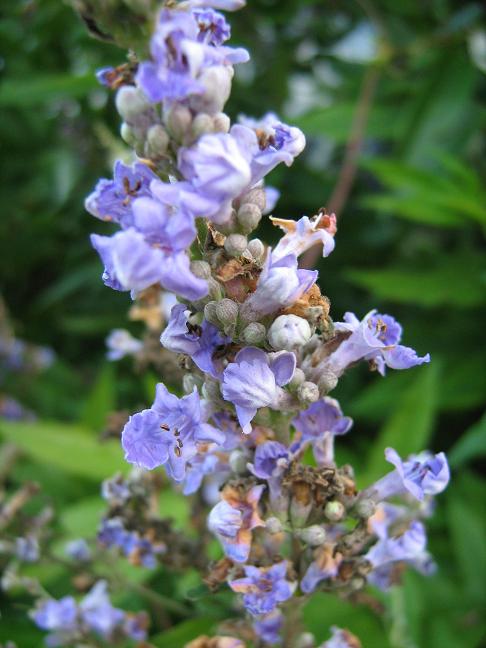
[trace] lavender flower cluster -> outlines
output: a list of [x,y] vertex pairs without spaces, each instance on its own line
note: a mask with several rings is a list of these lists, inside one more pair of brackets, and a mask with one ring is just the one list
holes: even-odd
[[[104,263],[103,282],[112,289],[130,292],[134,301],[156,291],[161,305],[169,292],[176,298],[159,341],[166,350],[176,353],[184,370],[182,396],[159,382],[152,407],[131,415],[122,432],[122,445],[128,462],[148,471],[163,466],[169,478],[188,496],[198,491],[211,508],[206,525],[219,541],[225,556],[214,568],[213,579],[239,593],[253,633],[264,646],[276,644],[293,632],[290,608],[318,589],[350,595],[369,583],[384,589],[395,583],[405,563],[427,574],[435,567],[427,548],[423,520],[430,514],[433,497],[446,488],[450,474],[444,453],[401,457],[390,447],[384,452],[393,469],[375,483],[358,493],[352,467],[336,465],[333,439],[349,432],[353,423],[329,394],[348,370],[361,361],[384,376],[387,369],[403,370],[431,361],[401,344],[402,328],[392,316],[371,311],[361,319],[349,311],[340,323],[331,321],[329,302],[317,286],[318,271],[299,268],[299,256],[314,245],[321,245],[324,258],[334,250],[337,219],[323,210],[297,220],[271,219],[284,233],[273,249],[251,236],[263,217],[274,209],[278,193],[264,184],[266,176],[280,163],[290,166],[306,145],[303,133],[270,113],[259,120],[242,117],[233,126],[223,108],[230,95],[234,66],[250,59],[246,50],[227,46],[231,26],[217,9],[234,10],[245,4],[238,0],[189,0],[167,3],[158,14],[150,44],[150,58],[124,70],[110,68],[99,71],[99,81],[116,90],[116,106],[123,120],[121,135],[136,153],[132,164],[116,161],[113,179],[101,179],[85,203],[91,215],[120,227],[112,236],[92,235],[92,243]],[[158,559],[145,537],[116,518],[106,520],[99,538],[150,565]],[[86,606],[69,599],[47,604],[36,613],[37,625],[56,632],[87,623]],[[121,330],[110,337],[111,358],[138,353],[144,344]],[[326,648],[357,647],[360,642],[346,631],[335,628]],[[244,646],[238,638],[196,639],[191,646]],[[108,633],[124,621],[120,612],[112,608],[97,617],[106,620]]]

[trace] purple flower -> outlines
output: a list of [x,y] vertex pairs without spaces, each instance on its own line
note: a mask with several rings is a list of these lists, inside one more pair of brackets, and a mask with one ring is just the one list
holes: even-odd
[[192,12],[199,28],[198,41],[211,45],[218,46],[230,38],[231,34],[230,26],[223,15],[209,8],[196,9]]
[[344,630],[334,626],[331,629],[332,635],[330,639],[322,644],[319,648],[362,648],[362,644],[355,635],[351,634],[348,630]]
[[310,441],[316,461],[321,465],[332,464],[334,460],[334,437],[345,434],[349,431],[353,424],[352,418],[344,416],[338,402],[330,397],[326,397],[308,406],[306,410],[302,411],[292,422],[297,431],[301,434],[302,442]]
[[280,633],[283,627],[284,617],[280,610],[276,609],[270,613],[262,617],[253,623],[253,628],[258,638],[265,643],[273,645],[281,642],[281,638]]
[[193,213],[197,216],[204,216],[218,223],[224,223],[231,215],[231,203],[236,198],[249,186],[251,179],[251,174],[249,162],[249,153],[239,147],[237,141],[229,134],[218,133],[203,135],[191,148],[180,148],[178,156],[178,166],[183,176],[192,186],[191,202]]
[[221,345],[228,343],[231,339],[222,335],[214,325],[204,320],[201,327],[190,327],[189,320],[190,311],[182,304],[176,304],[172,309],[168,324],[160,339],[163,346],[171,351],[189,355],[199,369],[215,378],[219,377],[213,358],[214,351]]
[[97,582],[84,598],[81,602],[79,608],[83,622],[87,625],[90,630],[98,634],[104,638],[109,639],[115,630],[124,620],[125,614],[121,609],[114,608],[111,603],[107,591],[107,582],[103,580]]
[[224,440],[224,435],[215,428],[205,422],[206,416],[196,389],[190,394],[180,399],[170,393],[161,382],[156,389],[156,397],[151,409],[145,410],[130,417],[122,433],[122,443],[127,461],[149,469],[164,465],[170,477],[177,481],[181,481],[185,478],[186,465],[197,453],[198,443],[214,442],[219,443]]
[[[177,10],[163,9],[160,13],[155,32],[151,40],[151,53],[152,61],[144,61],[140,65],[135,79],[151,102],[172,101],[179,101],[194,95],[205,93],[205,85],[200,80],[206,68],[218,65],[229,65],[249,60],[246,50],[217,46],[227,38],[228,30],[223,17],[213,12],[211,18],[207,12],[190,12]],[[215,37],[209,36],[210,25],[214,26]],[[207,15],[200,25],[198,18],[202,13]],[[208,18],[212,23],[207,24]]]
[[190,8],[192,9],[202,7],[206,8],[211,7],[217,9],[228,11],[235,11],[244,7],[246,3],[245,0],[185,0],[178,5],[182,8]]
[[397,495],[409,493],[418,500],[423,500],[425,496],[435,495],[445,490],[450,478],[450,473],[448,463],[444,453],[439,453],[435,455],[425,452],[418,455],[411,455],[405,462],[401,459],[396,451],[388,447],[385,451],[385,458],[395,466],[395,470],[387,474],[373,485],[369,487],[362,493],[361,497],[369,497],[378,501]]
[[339,568],[342,558],[341,554],[334,552],[334,544],[326,543],[314,551],[314,559],[309,566],[300,584],[302,591],[307,594],[313,592],[319,583],[323,580],[336,577],[338,573]]
[[99,180],[93,193],[88,196],[85,202],[85,209],[94,216],[105,221],[113,221],[125,228],[133,226],[132,202],[137,198],[151,195],[150,184],[153,180],[158,180],[157,176],[143,163],[137,162],[130,166],[124,164],[120,161],[116,161],[114,167],[114,180],[103,179]]
[[295,157],[301,153],[305,146],[305,137],[301,130],[287,125],[279,121],[278,117],[274,113],[269,113],[260,120],[254,120],[246,118],[240,118],[240,124],[234,125],[231,129],[231,135],[237,139],[242,148],[251,152],[251,168],[252,174],[251,185],[255,184],[261,180],[279,164],[283,162],[288,166],[292,164]]
[[102,277],[105,285],[117,290],[131,290],[137,292],[144,290],[152,285],[160,283],[163,287],[191,300],[199,299],[208,293],[207,282],[196,277],[190,272],[189,259],[186,253],[182,251],[168,251],[149,245],[141,233],[132,228],[108,237],[92,234],[91,239],[92,245],[98,252],[105,267]]
[[77,562],[88,562],[91,558],[91,551],[85,539],[80,538],[71,541],[66,544],[65,548],[65,552],[68,557],[73,560]]
[[42,601],[32,615],[34,621],[38,627],[44,630],[55,631],[63,631],[67,632],[75,629],[77,621],[77,607],[75,599],[70,596],[66,596],[57,601],[53,599]]
[[295,588],[294,584],[286,580],[287,566],[287,561],[283,561],[266,568],[259,568],[252,566],[244,566],[245,573],[245,577],[235,580],[229,582],[230,587],[236,592],[244,594],[243,601],[246,608],[251,614],[256,615],[267,614],[273,611],[279,603],[283,602],[291,597]]
[[294,304],[302,295],[310,289],[317,279],[318,273],[317,271],[299,269],[296,255],[290,254],[281,258],[275,259],[272,251],[269,251],[263,268],[258,281],[256,291],[249,296],[243,304],[241,310],[241,316],[250,321],[256,321],[264,316]]
[[330,216],[319,214],[318,216],[311,218],[304,216],[297,221],[274,218],[271,218],[273,224],[279,226],[285,233],[273,251],[274,259],[280,258],[289,254],[293,254],[297,257],[316,244],[321,243],[323,247],[323,257],[327,257],[333,250],[335,246],[334,235],[336,231],[336,218],[334,214]]
[[112,506],[121,506],[127,502],[131,498],[131,493],[128,482],[120,474],[116,474],[114,477],[103,480],[101,488],[101,496]]
[[202,484],[205,477],[211,477],[211,479],[217,486],[221,486],[227,478],[231,471],[228,464],[222,461],[219,455],[209,451],[205,453],[196,455],[192,460],[186,471],[186,477],[184,481],[183,494],[188,495],[192,494],[198,491]]
[[116,547],[120,549],[124,555],[128,557],[133,564],[138,565],[142,565],[148,568],[154,568],[157,564],[157,554],[165,553],[166,549],[165,545],[161,543],[155,544],[146,538],[141,536],[137,531],[131,531],[125,528],[123,521],[119,518],[110,518],[104,520],[98,533],[98,539],[101,544],[106,547]]
[[20,537],[16,538],[15,547],[15,551],[16,555],[21,561],[28,562],[32,563],[38,560],[40,555],[39,544],[37,538],[33,536],[28,536],[24,537]]
[[139,340],[133,337],[130,332],[124,329],[113,329],[110,333],[106,340],[106,344],[108,348],[107,357],[109,360],[114,361],[118,360],[128,355],[135,355],[143,349],[143,343]]
[[429,353],[420,358],[413,349],[399,344],[402,332],[402,326],[391,316],[378,314],[373,309],[360,322],[353,313],[345,313],[344,322],[335,324],[335,330],[350,334],[327,359],[326,364],[336,375],[341,375],[348,366],[362,359],[368,360],[374,365],[381,375],[385,375],[386,366],[395,369],[405,369],[421,364],[430,362]]
[[234,362],[228,364],[223,374],[222,393],[224,399],[234,404],[237,416],[244,433],[247,434],[251,432],[251,422],[260,407],[282,408],[288,396],[282,387],[292,380],[296,365],[296,359],[293,353],[285,351],[269,354],[255,347],[246,347],[237,354]]
[[222,500],[212,508],[208,518],[208,529],[217,536],[223,547],[225,554],[235,562],[246,562],[250,553],[253,529],[265,525],[258,513],[258,504],[264,489],[264,484],[250,488],[246,493],[231,486],[226,486],[221,493]]

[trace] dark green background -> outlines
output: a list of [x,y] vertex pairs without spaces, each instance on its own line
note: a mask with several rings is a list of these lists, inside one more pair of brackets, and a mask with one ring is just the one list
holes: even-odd
[[[472,648],[480,645],[486,571],[484,483],[479,476],[486,449],[486,420],[483,416],[486,390],[485,309],[486,265],[485,261],[484,110],[486,54],[477,55],[477,43],[485,42],[484,15],[480,3],[442,0],[280,1],[250,0],[248,8],[232,16],[234,42],[249,47],[253,62],[238,72],[227,112],[258,115],[272,109],[305,131],[309,145],[291,169],[278,169],[269,180],[284,192],[274,215],[294,219],[327,204],[338,179],[364,79],[375,73],[378,79],[363,140],[354,186],[339,217],[336,251],[319,265],[321,290],[331,299],[334,320],[350,309],[361,316],[373,307],[396,316],[405,328],[405,343],[432,355],[432,365],[380,378],[361,368],[344,377],[336,392],[345,412],[355,417],[354,431],[341,443],[342,458],[353,463],[362,486],[384,471],[383,448],[391,444],[404,454],[426,447],[450,452],[453,475],[448,492],[438,498],[437,514],[430,522],[430,547],[440,565],[437,575],[429,579],[408,573],[403,591],[398,590],[385,600],[386,613],[380,618],[366,608],[318,596],[307,610],[308,626],[323,640],[330,624],[344,625],[360,634],[365,647]],[[93,534],[98,513],[97,482],[121,465],[119,448],[105,446],[93,461],[91,445],[109,410],[148,405],[154,377],[133,376],[129,361],[108,367],[104,359],[104,339],[111,328],[125,326],[129,297],[105,288],[100,281],[100,264],[88,241],[89,232],[109,230],[83,211],[83,200],[100,176],[109,176],[112,159],[122,150],[112,96],[92,76],[99,66],[123,63],[125,52],[91,38],[71,8],[59,0],[30,1],[5,0],[0,11],[0,205],[0,287],[19,337],[53,347],[59,359],[47,373],[34,380],[14,379],[8,389],[45,420],[66,421],[66,425],[23,429],[0,425],[6,436],[17,440],[27,451],[13,478],[15,485],[28,475],[42,481],[47,495],[60,505],[60,534]],[[10,605],[0,624],[0,639],[10,637],[25,647],[39,645],[39,637],[22,618],[25,600]],[[157,644],[177,648],[203,628],[176,617],[177,628]],[[214,621],[226,604],[195,601],[195,613]],[[163,585],[153,576],[153,587],[184,599],[184,590],[166,573]],[[58,593],[66,593],[68,574],[59,573],[51,588]],[[257,235],[274,241],[277,234],[267,223]],[[360,60],[348,60],[353,38]],[[369,34],[376,52],[367,58]],[[75,430],[68,425],[79,422],[90,432]]]

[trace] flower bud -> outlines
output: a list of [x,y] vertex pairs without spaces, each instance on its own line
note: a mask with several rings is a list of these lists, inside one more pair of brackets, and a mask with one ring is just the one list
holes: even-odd
[[123,119],[128,122],[134,122],[140,114],[150,109],[152,107],[141,90],[132,86],[122,86],[117,92],[115,100],[115,104],[118,112]]
[[265,527],[268,532],[273,535],[276,534],[281,533],[283,529],[281,521],[278,518],[274,517],[269,517],[265,522]]
[[262,212],[264,211],[266,202],[265,191],[262,187],[257,187],[252,189],[244,195],[241,199],[241,205],[247,203],[251,203],[257,206]]
[[231,123],[230,117],[223,112],[220,112],[214,116],[213,121],[213,128],[215,132],[220,132],[225,133],[229,132]]
[[328,370],[324,370],[324,371],[319,377],[319,382],[318,384],[321,395],[325,395],[331,391],[337,386],[338,382],[338,378],[333,372]]
[[298,638],[296,639],[295,648],[315,648],[315,639],[313,634],[309,632],[305,632],[300,634]]
[[248,454],[243,450],[238,448],[232,451],[229,456],[229,466],[233,472],[239,475],[243,475],[247,472]]
[[313,547],[316,547],[321,545],[325,542],[326,538],[326,532],[321,526],[317,525],[313,525],[300,530],[298,535],[305,543]]
[[317,385],[309,381],[305,381],[299,386],[297,390],[297,394],[299,401],[303,404],[310,404],[317,401],[319,398],[319,390]]
[[257,205],[250,203],[244,203],[239,209],[237,213],[237,219],[242,231],[246,234],[248,234],[258,227],[262,217],[262,213]]
[[210,67],[204,68],[199,76],[198,81],[204,87],[204,91],[198,95],[194,95],[191,99],[190,105],[195,112],[204,112],[212,115],[222,111],[231,91],[232,78],[234,74],[233,68],[228,65],[216,65]]
[[258,262],[262,261],[265,254],[265,247],[260,239],[252,239],[248,244],[248,250],[257,263]]
[[190,263],[191,272],[197,277],[203,279],[211,279],[211,269],[210,265],[206,261],[200,260],[195,260]]
[[337,501],[331,501],[327,502],[326,507],[325,505],[324,513],[328,519],[334,522],[338,521],[342,519],[345,513],[345,507],[341,502],[336,500]]
[[210,378],[206,378],[202,386],[202,393],[203,397],[210,401],[217,402],[221,401],[221,395],[219,382]]
[[305,344],[310,340],[312,334],[308,321],[293,314],[279,316],[275,319],[270,328],[268,334],[268,341],[275,350],[292,350]]
[[205,134],[214,132],[214,124],[213,120],[209,114],[205,113],[198,113],[195,117],[192,123],[192,127],[191,128],[193,135],[197,138]]
[[188,394],[192,393],[195,387],[200,388],[203,382],[201,378],[192,374],[185,374],[183,377],[183,388],[185,393]]
[[289,388],[294,390],[298,388],[305,380],[305,374],[303,370],[297,367],[294,372],[292,379],[288,385]]
[[120,129],[120,133],[121,137],[129,146],[133,148],[139,143],[136,136],[134,129],[125,122],[122,122]]
[[236,323],[238,316],[238,307],[237,303],[227,298],[225,298],[220,301],[216,303],[215,311],[218,319],[223,325],[234,324]]
[[371,499],[363,498],[365,499],[358,500],[354,508],[356,513],[360,518],[367,519],[371,517],[375,513],[376,509],[376,503]]
[[169,137],[165,129],[159,124],[157,124],[150,127],[147,133],[147,139],[145,147],[147,157],[156,158],[163,157],[166,155],[169,143]]
[[170,132],[177,141],[182,141],[187,133],[188,133],[191,126],[192,118],[191,111],[187,107],[180,104],[175,104],[169,111],[166,122]]
[[258,322],[254,322],[247,325],[240,335],[242,341],[249,345],[259,345],[265,340],[266,336],[266,329],[264,325]]
[[204,318],[211,323],[219,327],[219,320],[216,312],[216,308],[217,302],[215,301],[209,301],[204,307]]
[[224,245],[225,250],[228,255],[233,257],[237,257],[242,255],[247,248],[248,244],[247,238],[241,234],[230,234],[226,239]]
[[293,493],[290,505],[290,518],[294,527],[303,527],[306,523],[313,506],[313,502],[311,490],[309,485],[303,482],[299,482],[293,485]]

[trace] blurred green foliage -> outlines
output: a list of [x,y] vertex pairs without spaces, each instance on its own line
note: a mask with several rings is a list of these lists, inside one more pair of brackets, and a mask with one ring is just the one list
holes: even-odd
[[[314,213],[328,201],[338,180],[365,78],[372,71],[376,78],[352,190],[340,214],[336,252],[319,264],[322,291],[330,297],[335,320],[351,309],[361,316],[373,307],[394,314],[405,326],[405,343],[432,355],[432,365],[403,373],[391,373],[384,380],[359,368],[344,378],[336,391],[345,412],[356,418],[354,431],[341,444],[342,459],[353,462],[362,486],[384,471],[383,446],[392,445],[405,454],[425,447],[449,451],[454,477],[430,524],[430,548],[440,567],[432,578],[407,573],[403,588],[382,599],[384,612],[380,615],[363,600],[355,605],[324,595],[316,596],[306,610],[306,623],[319,639],[327,638],[330,624],[347,626],[370,648],[475,648],[483,638],[486,571],[484,482],[479,476],[486,452],[484,320],[486,313],[484,146],[485,46],[484,11],[479,2],[434,0],[425,3],[379,0],[249,0],[249,7],[232,17],[234,41],[250,48],[253,61],[238,72],[228,112],[258,115],[274,109],[307,132],[308,148],[291,169],[278,169],[270,180],[284,191],[275,213],[285,218]],[[13,487],[27,477],[43,484],[45,496],[59,506],[57,530],[64,539],[92,533],[103,505],[98,497],[99,480],[124,466],[116,444],[99,446],[95,440],[107,413],[117,407],[131,409],[148,402],[144,381],[131,375],[129,364],[106,367],[103,339],[111,328],[125,325],[128,298],[105,288],[99,279],[101,267],[88,242],[88,233],[107,229],[83,212],[83,199],[100,176],[109,176],[112,159],[125,153],[117,136],[118,120],[108,91],[97,86],[92,73],[100,66],[124,62],[124,51],[91,38],[70,6],[57,0],[4,0],[0,17],[0,109],[1,182],[0,261],[1,288],[19,337],[54,347],[59,360],[28,389],[20,380],[10,390],[43,419],[65,423],[0,424],[0,434],[24,451],[12,476]],[[118,602],[135,609],[141,600],[136,584],[150,584],[163,600],[180,600],[187,613],[168,607],[173,626],[157,635],[154,645],[178,648],[197,634],[210,630],[228,611],[228,597],[188,596],[197,579],[130,569],[133,589],[120,591]],[[25,617],[27,602],[21,598],[12,604],[1,600],[0,640],[14,638],[21,648],[40,645],[40,635]],[[46,575],[53,594],[66,592],[70,576],[63,567]],[[188,513],[174,493],[168,493],[161,505],[182,524]],[[277,233],[264,224],[261,235],[275,240]]]

